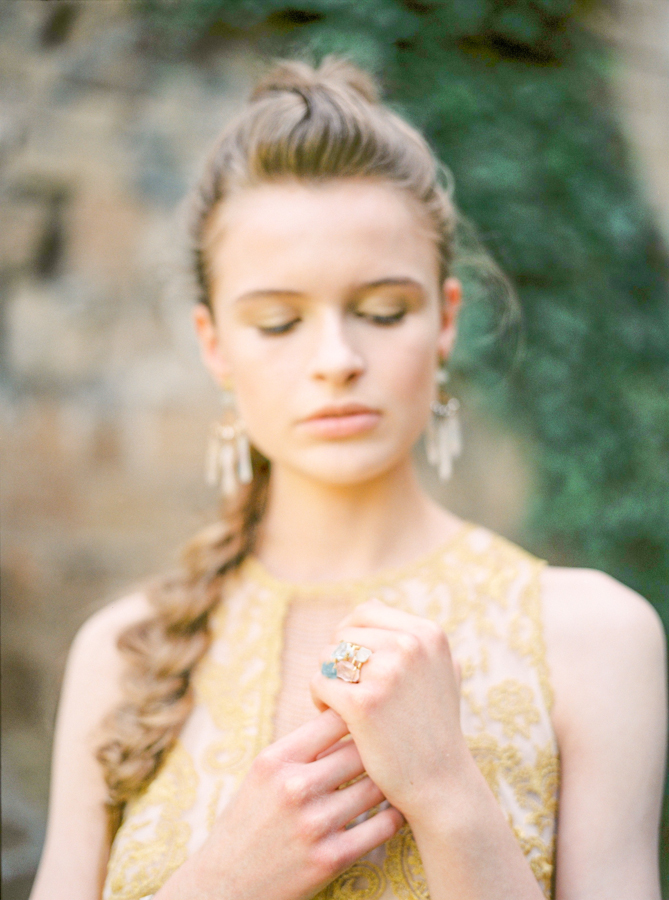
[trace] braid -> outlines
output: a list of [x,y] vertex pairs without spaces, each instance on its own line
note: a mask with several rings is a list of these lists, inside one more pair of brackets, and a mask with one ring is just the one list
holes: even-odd
[[192,706],[191,674],[211,642],[209,623],[211,615],[221,601],[225,577],[253,550],[257,526],[265,508],[270,463],[254,451],[254,477],[237,517],[236,527],[220,521],[197,534],[184,548],[182,555],[183,568],[174,574],[157,579],[147,587],[147,597],[154,611],[152,616],[128,627],[119,635],[118,648],[127,665],[123,681],[124,699],[103,724],[106,737],[97,752],[108,788],[107,807],[110,838],[115,834],[128,800],[142,791],[154,777],[167,753],[174,744]]

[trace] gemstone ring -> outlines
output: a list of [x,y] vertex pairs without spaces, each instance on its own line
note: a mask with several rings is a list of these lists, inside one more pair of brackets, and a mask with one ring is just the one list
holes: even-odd
[[359,645],[343,641],[338,644],[333,653],[330,661],[323,663],[321,667],[321,673],[328,678],[339,678],[344,681],[356,684],[360,679],[361,666],[371,658],[372,651]]

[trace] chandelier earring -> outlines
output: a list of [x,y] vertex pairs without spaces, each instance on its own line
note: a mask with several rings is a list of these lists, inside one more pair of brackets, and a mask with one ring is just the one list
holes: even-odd
[[436,467],[440,481],[450,480],[453,469],[453,460],[461,455],[462,447],[461,430],[459,418],[460,402],[446,391],[446,387],[449,377],[447,370],[439,366],[435,375],[437,397],[431,404],[431,414],[426,431],[425,440],[427,457],[430,464]]
[[223,407],[223,411],[220,421],[213,422],[207,449],[205,474],[207,483],[213,486],[218,485],[223,496],[229,499],[235,496],[243,485],[249,484],[252,480],[253,474],[250,447],[246,426],[239,412],[234,392],[230,385],[223,385],[221,398]]

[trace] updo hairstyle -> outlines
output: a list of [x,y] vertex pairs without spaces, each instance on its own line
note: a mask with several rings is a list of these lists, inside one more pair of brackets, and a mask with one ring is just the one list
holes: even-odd
[[[316,183],[337,178],[371,178],[401,188],[423,211],[438,248],[442,279],[449,275],[452,259],[455,216],[448,190],[441,185],[443,170],[420,133],[380,102],[377,86],[370,76],[347,60],[330,55],[316,68],[299,61],[280,61],[257,84],[241,114],[230,123],[216,143],[192,197],[191,248],[199,301],[210,307],[209,238],[213,211],[231,195],[253,186],[290,179]],[[269,461],[253,448],[253,479],[236,510],[225,510],[219,522],[195,536],[183,550],[182,569],[149,585],[146,592],[153,611],[151,617],[124,630],[117,643],[127,665],[123,702],[104,722],[104,737],[97,753],[108,789],[107,805],[111,837],[119,826],[126,803],[149,784],[176,739],[192,707],[191,674],[210,644],[209,616],[223,599],[225,578],[253,549],[256,532],[265,507],[270,470]]]

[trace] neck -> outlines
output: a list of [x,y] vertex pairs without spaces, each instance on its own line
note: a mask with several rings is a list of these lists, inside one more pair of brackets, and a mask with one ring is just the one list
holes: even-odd
[[257,554],[265,566],[277,577],[295,581],[327,581],[362,578],[388,568],[401,566],[420,558],[444,541],[457,530],[459,520],[441,508],[426,495],[419,483],[412,462],[408,460],[392,471],[365,483],[352,485],[333,485],[311,480],[292,470],[275,465],[272,470],[267,508],[258,541]]

